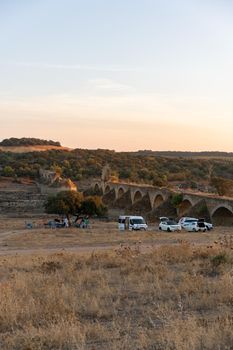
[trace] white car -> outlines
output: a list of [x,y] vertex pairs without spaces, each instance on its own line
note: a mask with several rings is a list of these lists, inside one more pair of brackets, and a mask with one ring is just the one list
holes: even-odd
[[164,217],[159,217],[160,222],[168,221],[170,219],[167,217],[162,216]]
[[180,224],[183,229],[187,223],[188,224],[189,224],[193,222],[197,222],[199,220],[196,218],[187,217],[183,217],[179,220],[179,224]]
[[[191,232],[195,230],[191,230],[190,227],[194,226],[193,223],[197,223],[199,224],[204,223],[205,226],[208,231],[213,229],[213,224],[205,222],[205,220],[203,219],[199,219],[187,217],[183,217],[185,218],[181,218],[179,222],[184,229],[189,228]],[[203,226],[204,225],[199,225],[202,231]]]
[[208,231],[212,230],[213,228],[213,224],[206,222],[205,219],[199,219],[198,222],[201,223],[199,222],[204,222],[205,225]]
[[161,221],[159,225],[159,230],[170,232],[179,231],[181,231],[181,225],[175,222],[176,221],[169,220],[167,221]]
[[206,227],[208,231],[212,230],[214,228],[213,224],[205,222],[204,222]]
[[183,226],[184,229],[189,232],[196,232],[200,231],[205,232],[207,231],[207,228],[204,222],[194,221],[190,222],[186,222]]

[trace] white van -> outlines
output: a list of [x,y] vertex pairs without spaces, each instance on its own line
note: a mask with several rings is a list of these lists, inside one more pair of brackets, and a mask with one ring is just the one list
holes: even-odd
[[129,231],[136,230],[147,230],[148,226],[145,221],[145,219],[141,216],[119,216],[118,225],[119,230],[123,231],[124,230],[131,230]]

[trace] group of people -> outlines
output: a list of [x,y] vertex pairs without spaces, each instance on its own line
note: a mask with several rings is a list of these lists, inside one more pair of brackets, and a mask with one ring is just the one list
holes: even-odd
[[61,219],[59,218],[55,218],[54,220],[50,220],[49,222],[45,224],[45,226],[49,226],[51,228],[66,228],[70,226],[69,223],[68,219],[66,217]]
[[67,217],[61,218],[63,219],[57,218],[56,218],[53,220],[51,220],[47,223],[45,225],[50,227],[51,228],[67,228],[71,226],[73,226],[81,228],[88,228],[89,226],[89,217],[87,216],[83,216],[85,217],[76,217],[76,218],[72,225],[70,223]]
[[75,221],[75,226],[81,228],[88,228],[89,224],[89,217],[87,216],[83,216],[85,217],[77,217]]
[[55,218],[54,220],[56,227],[69,227],[69,222],[66,216],[65,218],[63,218],[60,220],[59,218]]

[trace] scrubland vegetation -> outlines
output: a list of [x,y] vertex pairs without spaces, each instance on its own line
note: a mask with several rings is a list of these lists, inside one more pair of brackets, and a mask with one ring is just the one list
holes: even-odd
[[106,150],[91,150],[77,149],[72,151],[56,150],[41,152],[24,153],[20,154],[0,151],[0,175],[17,177],[28,176],[33,179],[37,178],[39,168],[52,169],[60,170],[63,176],[77,181],[94,177],[100,177],[104,165],[109,164],[112,170],[112,176],[121,181],[125,181],[150,184],[157,186],[168,186],[175,183],[183,184],[184,186],[199,189],[201,184],[214,190],[216,182],[211,184],[211,178],[233,179],[232,158],[206,158],[202,159],[190,158],[179,158],[162,157],[152,153],[152,155],[137,153],[117,152]]
[[0,258],[0,343],[1,349],[17,350],[22,349],[64,349],[68,350],[81,349],[133,349],[163,350],[167,349],[182,350],[192,349],[199,350],[232,349],[233,340],[232,323],[233,300],[232,293],[233,283],[232,266],[233,262],[232,243],[226,240],[222,246],[218,245],[207,247],[193,247],[185,243],[174,246],[165,246],[158,248],[149,254],[141,254],[139,248],[120,248],[114,251],[81,255],[77,254],[60,253],[44,256],[20,256]]
[[112,181],[117,181],[130,182],[153,185],[160,187],[167,187],[183,189],[191,189],[197,191],[214,193],[223,196],[233,196],[233,171],[232,162],[233,158],[232,153],[210,152],[201,152],[198,157],[198,153],[186,152],[155,152],[149,151],[127,152],[117,152],[110,150],[99,149],[95,150],[78,149],[70,150],[61,147],[59,142],[43,140],[31,138],[11,138],[1,141],[0,146],[28,146],[44,145],[58,147],[57,149],[44,150],[43,152],[33,151],[26,153],[17,153],[0,150],[0,176],[12,178],[20,182],[20,178],[27,177],[33,180],[38,179],[39,169],[43,168],[55,171],[60,174],[65,178],[69,178],[74,181],[81,181],[88,182],[89,179],[100,178],[104,165],[109,164],[111,171],[111,177]]

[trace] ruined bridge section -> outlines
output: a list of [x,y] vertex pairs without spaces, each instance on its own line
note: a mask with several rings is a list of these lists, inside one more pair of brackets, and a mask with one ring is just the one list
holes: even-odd
[[113,183],[109,182],[105,183],[101,182],[96,182],[94,185],[94,189],[97,191],[101,190],[103,194],[107,194],[112,191],[116,192],[115,193],[115,200],[117,200],[121,197],[128,192],[130,193],[131,203],[132,205],[142,200],[142,198],[148,195],[150,200],[151,208],[155,208],[159,206],[169,198],[172,193],[166,189],[162,189],[151,186],[141,185],[142,186],[132,184],[118,183]]
[[200,203],[203,203],[206,207],[209,213],[211,220],[215,223],[221,225],[227,224],[228,225],[233,225],[233,199],[229,198],[209,196],[208,195],[184,193],[183,196],[183,200],[180,206],[178,211],[180,216],[181,216]]
[[[111,192],[114,196],[114,201],[117,201],[127,193],[130,194],[129,197],[131,201],[128,205],[133,205],[138,202],[142,201],[148,195],[150,203],[151,210],[158,208],[176,193],[165,188],[158,188],[153,186],[123,183],[106,182],[100,181],[93,184],[93,188],[97,191],[101,191],[105,195]],[[183,199],[177,210],[177,215],[182,216],[189,213],[191,210],[199,205],[205,206],[212,221],[217,224],[222,225],[222,224],[233,225],[233,198],[227,198],[210,196],[202,194],[183,193]]]

